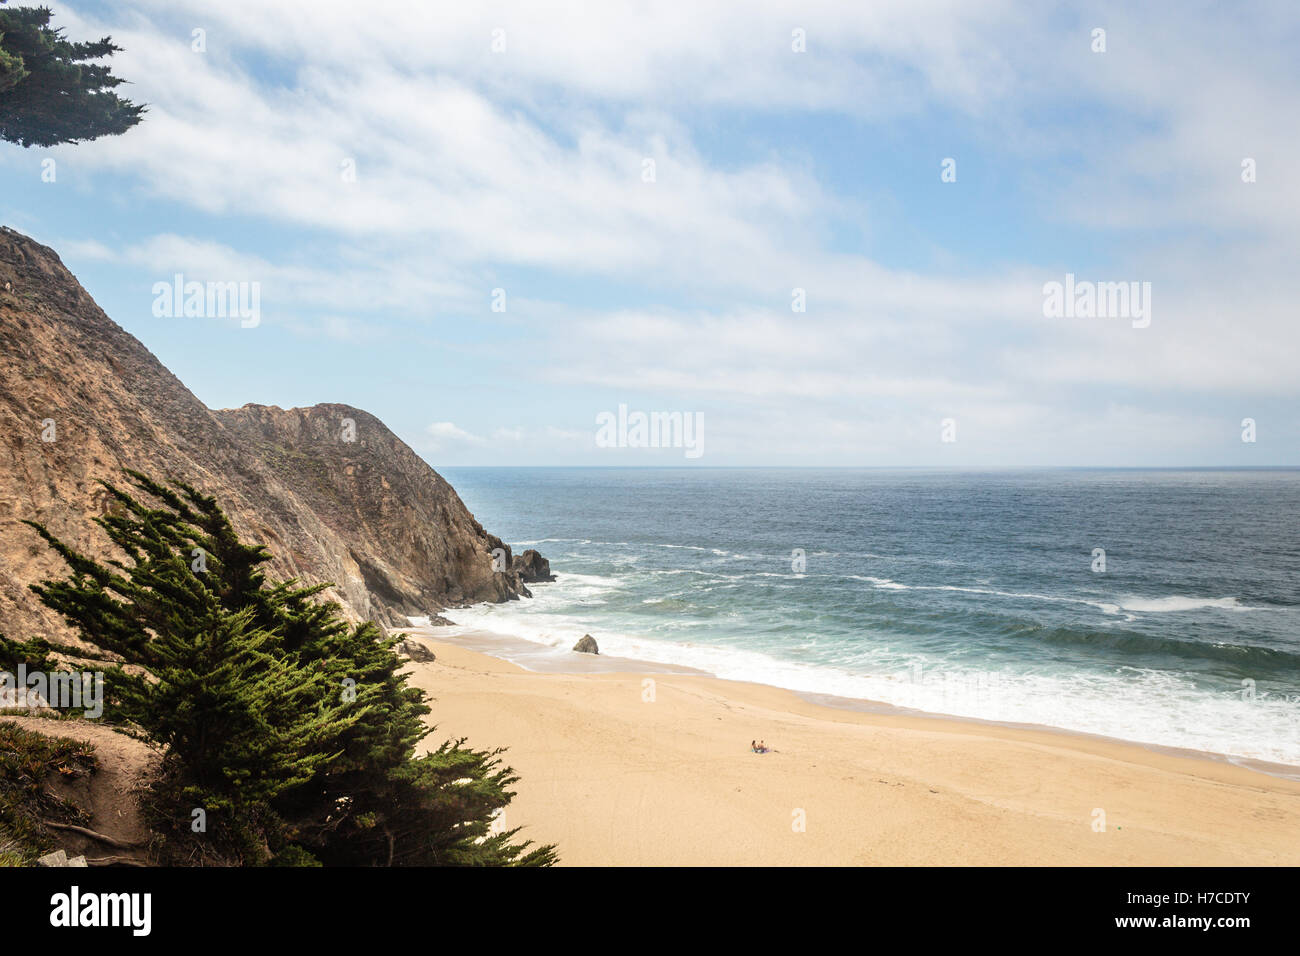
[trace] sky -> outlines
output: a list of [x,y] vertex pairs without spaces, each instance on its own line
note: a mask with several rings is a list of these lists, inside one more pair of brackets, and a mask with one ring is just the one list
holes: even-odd
[[[53,247],[108,315],[143,342],[210,408],[343,402],[374,413],[433,465],[920,466],[924,467],[1300,465],[1300,183],[1294,166],[1300,120],[1300,9],[1293,3],[798,2],[481,3],[119,0],[49,4],[71,38],[114,37],[122,93],[149,106],[144,122],[122,136],[43,150],[0,143],[0,221]],[[258,319],[155,314],[155,284],[185,281],[257,284]],[[1143,319],[1116,309],[1049,314],[1046,288],[1071,283],[1122,283],[1149,307]],[[696,426],[696,447],[635,448],[636,430],[598,429],[625,413],[678,413]]]

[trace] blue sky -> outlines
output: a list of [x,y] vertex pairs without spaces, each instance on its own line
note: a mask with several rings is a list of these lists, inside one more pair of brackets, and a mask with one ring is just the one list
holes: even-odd
[[[1290,4],[1045,4],[1004,2],[814,3],[402,4],[263,2],[53,3],[57,22],[77,38],[113,34],[130,95],[151,105],[144,123],[122,137],[42,151],[0,145],[2,221],[54,247],[108,314],[140,339],[210,407],[340,401],[371,410],[434,465],[1300,465],[1300,336],[1295,319],[1300,190],[1290,166],[1300,108],[1299,15]],[[1047,318],[1042,287],[1069,272],[1086,281],[1151,283],[1151,325],[1138,329],[1124,317]],[[189,280],[259,283],[262,321],[154,316],[152,286],[180,272]],[[703,451],[598,447],[596,417],[621,406],[702,416]],[[1257,442],[1240,441],[1245,417],[1257,421]],[[791,311],[793,289],[805,289],[807,311]],[[491,311],[493,289],[505,289],[506,312]],[[943,419],[956,421],[956,442],[941,441]],[[956,160],[956,182],[940,181],[947,157]],[[1242,160],[1254,160],[1256,181],[1242,182]],[[41,181],[46,159],[55,160],[55,182]]]

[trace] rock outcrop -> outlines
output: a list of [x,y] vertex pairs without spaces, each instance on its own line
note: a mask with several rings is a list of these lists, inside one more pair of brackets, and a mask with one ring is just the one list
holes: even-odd
[[521,581],[529,583],[546,582],[551,582],[555,580],[555,575],[551,573],[549,561],[534,549],[526,549],[522,553],[512,556],[511,569],[519,574]]
[[512,559],[510,547],[486,532],[465,507],[452,487],[374,416],[346,405],[324,404],[289,410],[255,404],[212,413],[246,451],[265,463],[271,473],[337,537],[360,576],[359,589],[369,595],[369,603],[385,609],[390,623],[406,626],[408,617],[428,614],[430,609],[486,601],[497,602],[530,595],[516,571],[493,570],[492,552],[500,547]]
[[586,634],[576,643],[572,649],[573,651],[582,653],[599,654],[597,643],[590,634]]
[[[528,593],[508,547],[475,521],[451,486],[371,414],[342,404],[289,410],[259,405],[210,411],[136,339],[108,318],[50,249],[10,229],[0,229],[0,632],[19,639],[40,634],[69,639],[64,623],[36,600],[27,585],[66,573],[63,563],[22,520],[36,520],[73,546],[99,558],[109,557],[107,540],[90,518],[105,512],[109,498],[96,481],[124,482],[123,468],[189,482],[218,499],[241,535],[265,544],[272,555],[271,576],[334,584],[324,595],[339,601],[352,618],[403,627],[408,616],[430,616],[448,606],[513,599]],[[493,550],[505,549],[507,571],[494,571]]]
[[65,850],[60,849],[40,857],[37,861],[37,865],[44,867],[87,867],[86,856],[69,857]]

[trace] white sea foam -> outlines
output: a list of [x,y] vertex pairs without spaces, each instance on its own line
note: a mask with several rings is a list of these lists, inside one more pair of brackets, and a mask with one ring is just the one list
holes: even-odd
[[512,548],[520,549],[534,547],[544,544],[554,543],[590,545],[593,542],[589,539],[563,538],[545,538],[528,541],[521,541],[512,545]]
[[[780,648],[767,651],[716,644],[718,629],[706,621],[683,619],[655,625],[659,633],[673,633],[673,638],[649,638],[635,632],[634,618],[595,613],[588,608],[628,582],[614,575],[563,574],[558,583],[536,588],[534,600],[445,611],[458,626],[444,632],[451,638],[466,631],[488,631],[519,638],[553,650],[557,662],[566,659],[574,642],[586,632],[596,636],[603,654],[662,664],[693,667],[727,679],[755,682],[811,693],[875,701],[939,714],[1042,725],[1157,745],[1187,748],[1300,766],[1300,703],[1279,698],[1242,699],[1238,694],[1208,692],[1188,679],[1166,672],[1118,666],[1111,672],[1080,672],[1064,675],[1003,666],[989,671],[970,666],[954,668],[937,655],[903,653],[873,643],[868,634],[851,648],[851,657],[838,666],[784,659]],[[1120,606],[1106,602],[981,589],[928,587],[1095,604],[1111,613],[1152,600],[1160,610],[1181,610],[1187,604],[1235,609],[1235,599],[1125,599]],[[884,577],[869,582],[889,590],[909,587]],[[703,640],[689,640],[682,632],[697,632]],[[817,637],[810,633],[799,640],[804,646]]]
[[1132,611],[1155,613],[1175,612],[1214,608],[1238,611],[1249,611],[1257,609],[1242,605],[1237,597],[1212,598],[1174,596],[1157,598],[1126,597],[1119,599],[1121,608]]
[[591,596],[610,590],[616,589],[624,586],[626,582],[622,577],[606,575],[563,573],[562,578],[566,597],[583,596]]
[[879,589],[894,590],[912,590],[912,587],[892,580],[869,576],[865,576],[851,575],[850,577],[857,580],[865,581],[874,585]]
[[867,582],[879,589],[959,592],[1058,603],[1073,603],[1093,606],[1108,614],[1118,614],[1121,610],[1137,612],[1160,613],[1216,608],[1237,611],[1258,610],[1241,604],[1237,597],[1218,598],[1173,596],[1146,598],[1135,596],[1117,598],[1112,602],[1089,597],[1062,595],[1051,595],[1028,592],[1009,592],[992,588],[945,585],[910,585],[884,578],[849,574],[850,579]]

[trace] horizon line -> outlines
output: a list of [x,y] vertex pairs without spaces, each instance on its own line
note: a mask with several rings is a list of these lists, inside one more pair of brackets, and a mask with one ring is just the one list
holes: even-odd
[[696,464],[650,465],[538,464],[444,464],[432,466],[443,468],[541,468],[570,469],[679,470],[688,468],[696,470],[715,469],[744,470],[773,469],[808,470],[935,470],[962,471],[1059,470],[1090,471],[1256,471],[1300,470],[1300,464],[1254,465],[994,465],[969,466],[949,465],[799,465],[773,464],[749,465],[704,465]]

